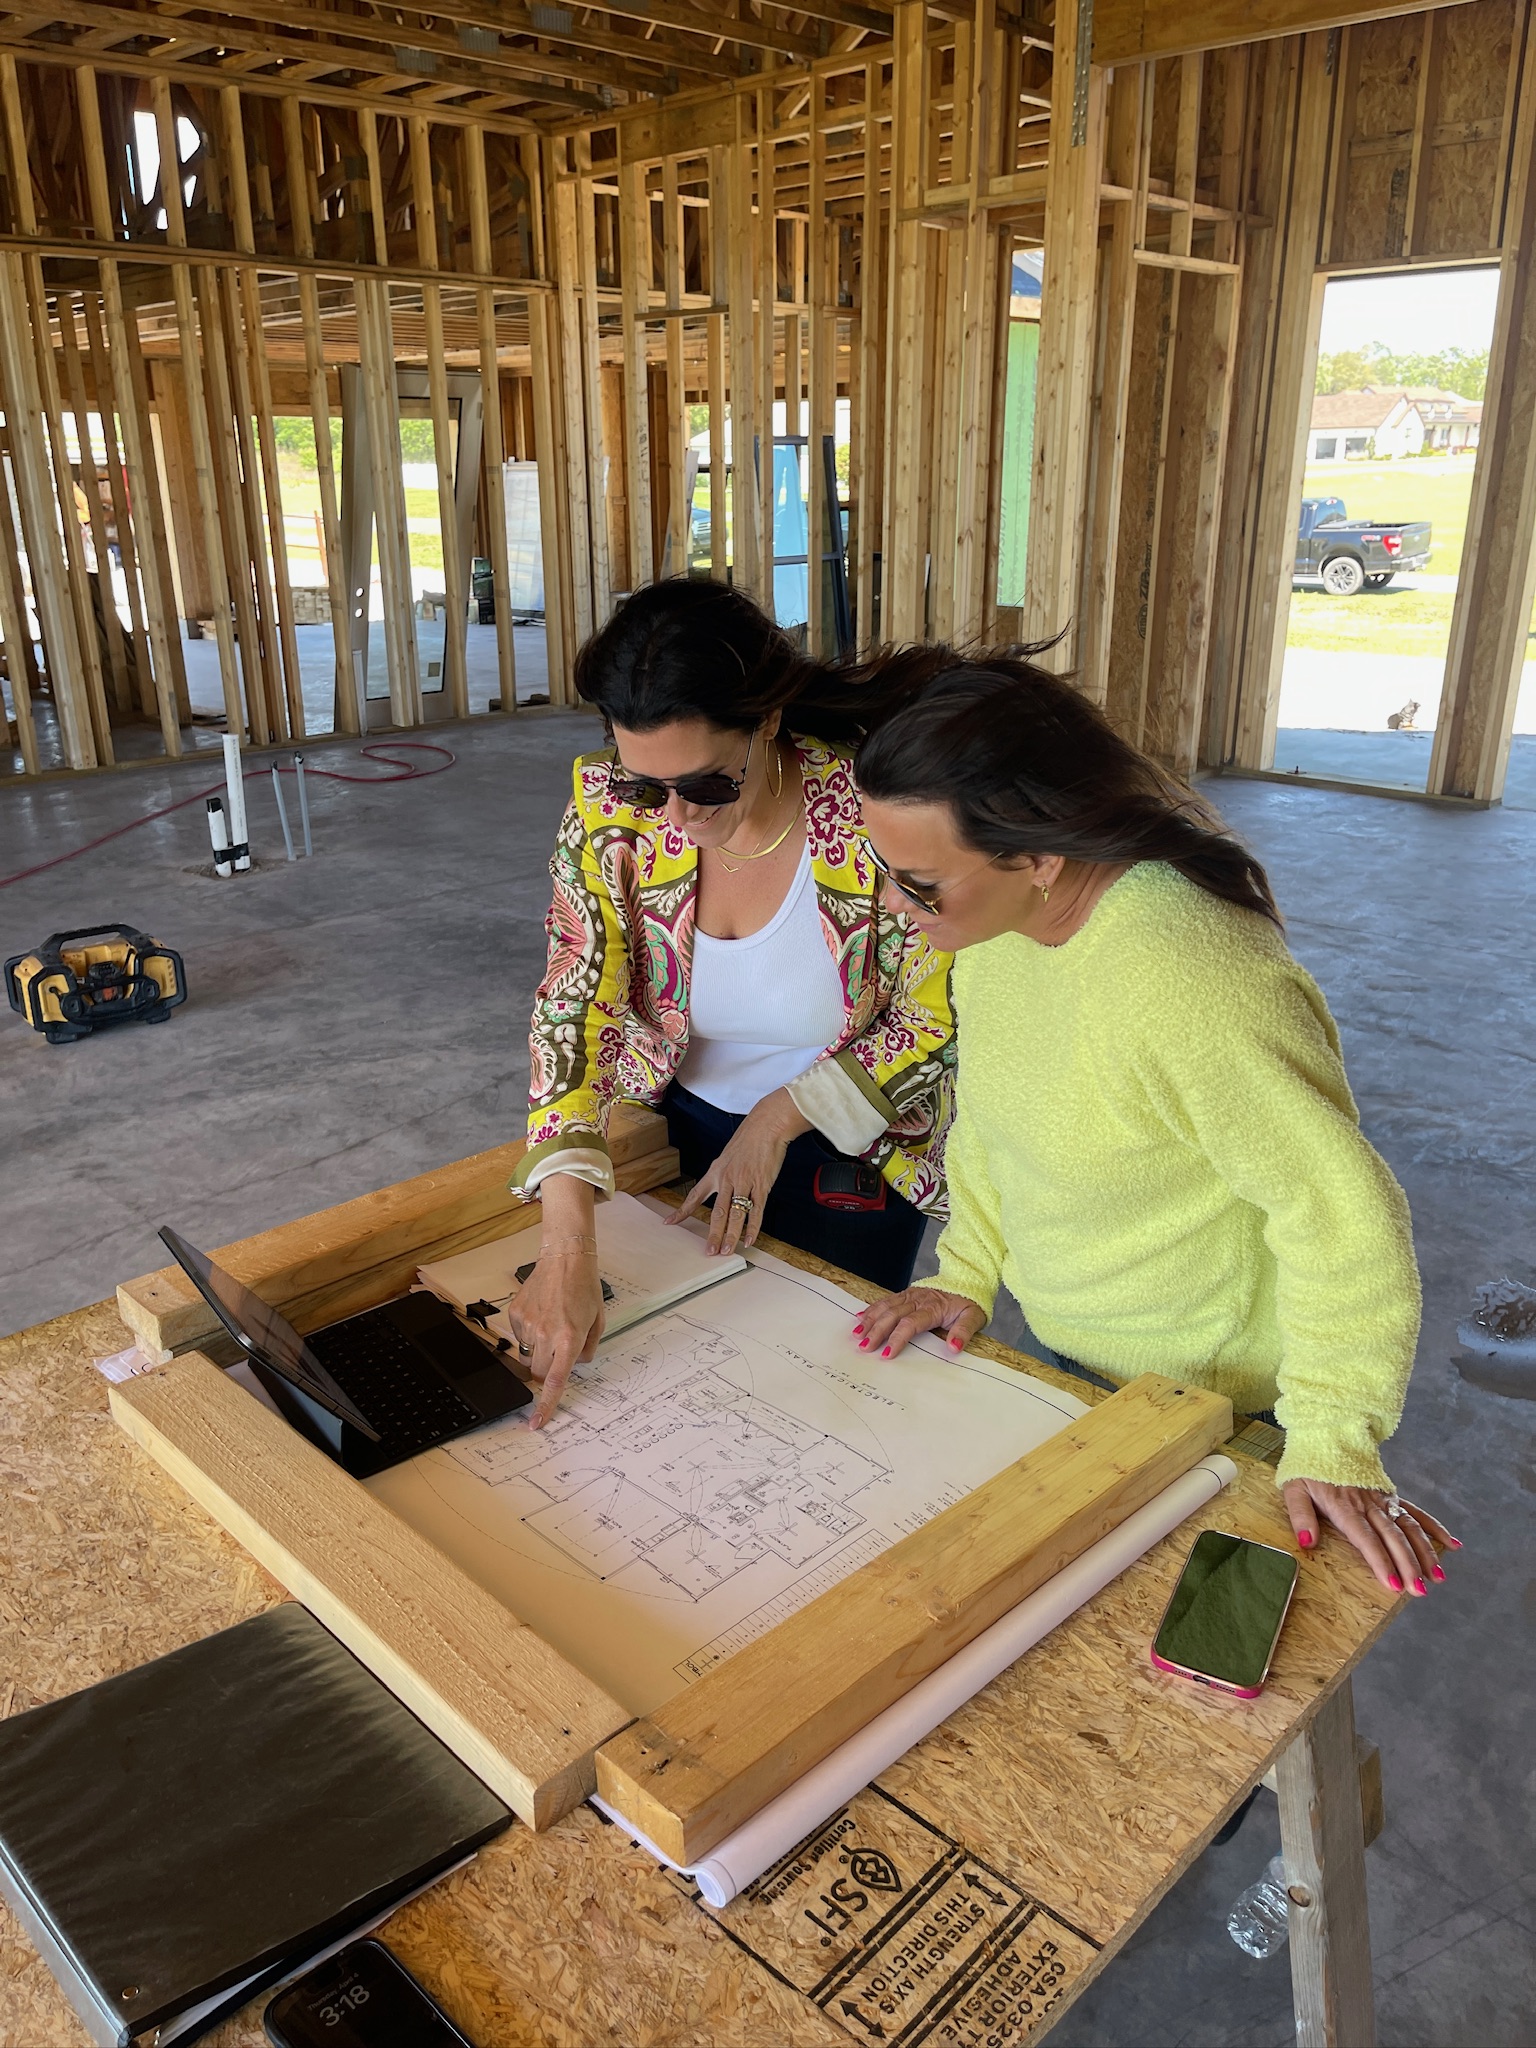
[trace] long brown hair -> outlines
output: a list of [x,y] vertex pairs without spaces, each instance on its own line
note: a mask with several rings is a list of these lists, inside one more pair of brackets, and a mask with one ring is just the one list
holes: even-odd
[[970,658],[943,646],[896,650],[870,666],[883,671],[881,697],[902,704],[863,741],[854,772],[862,793],[879,801],[944,803],[963,842],[992,856],[1053,855],[1091,863],[1165,861],[1210,894],[1281,923],[1265,869],[1201,798],[1117,734],[1103,714],[1068,681],[1049,673],[1029,658],[1041,648],[989,652]]
[[820,661],[803,653],[750,596],[718,583],[673,577],[641,588],[620,605],[608,622],[578,651],[573,674],[578,694],[601,712],[608,725],[645,733],[677,720],[699,719],[722,730],[749,732],[777,710],[786,730],[834,743],[855,744],[913,695],[914,681],[879,658],[861,663]]

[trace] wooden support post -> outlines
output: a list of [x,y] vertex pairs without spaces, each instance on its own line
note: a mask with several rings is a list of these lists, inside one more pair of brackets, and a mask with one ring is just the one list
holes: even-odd
[[135,443],[149,493],[135,519],[124,495],[124,507],[137,538],[134,553],[139,575],[124,580],[140,584],[156,656],[152,674],[146,681],[146,708],[152,716],[162,702],[162,676],[179,724],[191,717],[165,510],[165,480],[159,464],[149,387],[149,378],[136,319],[128,322],[126,331],[128,382],[135,409]]
[[755,335],[755,239],[753,225],[750,112],[753,98],[744,92],[735,98],[736,140],[731,152],[729,239],[731,263],[730,322],[730,408],[732,439],[732,571],[734,588],[761,599],[765,589],[762,563],[761,502],[756,473],[759,397]]
[[756,478],[758,521],[760,601],[770,617],[775,616],[775,475],[774,416],[776,395],[777,213],[775,114],[775,93],[770,86],[755,93],[757,131],[756,301],[754,368],[756,383]]
[[567,166],[568,140],[561,136],[547,144],[546,192],[551,205],[554,230],[554,270],[557,292],[560,383],[559,394],[566,462],[566,484],[571,536],[570,550],[574,636],[578,644],[585,642],[594,630],[594,586],[591,551],[594,522],[586,456],[582,366],[582,331],[578,287],[580,268],[576,220],[577,186]]
[[[674,577],[687,575],[691,516],[687,488],[688,410],[684,378],[684,323],[679,312],[666,320],[666,351],[669,495],[667,530],[667,572]],[[684,285],[683,214],[678,185],[678,159],[668,155],[663,164],[663,288],[668,310],[681,308]]]
[[923,0],[897,0],[893,41],[890,264],[891,268],[886,414],[889,475],[883,556],[881,635],[886,642],[910,642],[925,638],[927,534],[921,516],[927,317],[928,256],[920,214],[926,177],[927,84],[926,7]]
[[594,625],[599,630],[611,614],[612,594],[606,519],[607,459],[602,423],[600,339],[590,135],[583,133],[574,138],[577,178],[573,191],[580,289],[582,388],[591,515],[589,534]]
[[1229,1401],[1148,1373],[1127,1386],[733,1656],[605,1745],[597,1757],[598,1791],[627,1821],[679,1864],[692,1864],[830,1752],[1224,1440],[1232,1427]]
[[[52,317],[40,258],[29,254],[20,259],[33,352],[34,373],[39,392],[64,551],[64,565],[81,660],[80,678],[86,699],[99,764],[115,763],[102,652],[86,564],[83,530],[77,512],[73,475],[65,441],[57,359],[52,339]],[[170,677],[156,678],[163,695],[158,705],[163,737],[178,728],[177,707]],[[156,570],[153,557],[143,565],[150,575]],[[103,612],[111,593],[109,577]],[[60,323],[64,318],[60,295]]]
[[278,742],[290,737],[288,706],[284,683],[271,556],[267,543],[260,457],[254,425],[256,402],[246,344],[246,326],[242,311],[239,280],[234,272],[222,266],[216,274],[212,297],[223,342],[223,366],[215,365],[215,376],[224,376],[233,432],[229,453],[233,458],[231,476],[239,495],[245,550],[243,581],[252,593],[257,652],[269,734]]
[[[227,728],[238,735],[244,728],[240,678],[231,619],[231,599],[215,483],[202,371],[203,356],[188,266],[173,262],[170,267],[184,372],[205,545],[215,604],[214,616]],[[118,263],[103,257],[100,267],[107,350],[94,352],[99,400],[103,357],[109,362],[134,501],[147,489],[127,358],[128,342]],[[84,160],[95,234],[106,241],[114,236],[95,72],[84,67],[75,76]],[[174,248],[186,245],[174,134],[167,159],[162,140],[162,163],[173,166],[168,185],[164,178],[169,244]],[[120,536],[125,530],[121,512],[118,519]],[[157,100],[157,130],[162,126]]]
[[[139,709],[130,659],[130,643],[125,638],[113,590],[107,524],[100,488],[103,480],[96,464],[90,429],[88,406],[76,325],[76,302],[73,294],[60,294],[57,301],[64,388],[74,421],[80,453],[80,486],[86,500],[107,653],[107,680],[111,704],[121,718],[132,717]],[[109,400],[98,401],[103,419],[110,414]]]
[[[392,723],[398,726],[417,726],[422,717],[409,540],[402,478],[397,384],[390,284],[383,278],[364,278],[357,283],[359,347],[362,393],[368,428],[369,455],[381,584],[385,647]],[[388,264],[387,217],[374,111],[364,107],[358,114],[366,164],[373,239],[380,263]]]
[[1102,705],[1108,700],[1110,653],[1119,552],[1133,332],[1137,299],[1136,240],[1138,216],[1135,193],[1141,174],[1146,91],[1143,67],[1127,66],[1114,73],[1107,112],[1107,167],[1110,184],[1132,190],[1132,198],[1111,205],[1108,243],[1101,256],[1102,341],[1097,354],[1087,512],[1088,524],[1079,641],[1080,685],[1092,700]]
[[875,59],[865,65],[865,87],[860,240],[856,314],[857,402],[852,411],[851,491],[853,516],[855,637],[859,648],[867,650],[874,644],[876,632],[876,562],[883,548],[883,486],[886,424],[884,382],[887,317],[884,285],[880,123],[881,64]]
[[1328,33],[1322,32],[1266,51],[1272,70],[1270,119],[1278,121],[1287,146],[1261,202],[1276,224],[1264,243],[1262,271],[1251,253],[1245,260],[1253,325],[1238,340],[1239,387],[1263,393],[1251,415],[1245,406],[1242,438],[1228,450],[1229,472],[1251,484],[1245,530],[1236,535],[1237,552],[1219,542],[1224,578],[1241,610],[1223,619],[1212,673],[1225,701],[1219,705],[1221,759],[1252,770],[1269,767],[1273,754],[1325,279],[1315,266],[1327,182],[1335,80]]
[[[362,716],[351,652],[350,601],[336,492],[334,448],[317,279],[311,271],[300,271],[297,280],[306,382],[315,442],[325,573],[329,590],[334,661],[334,715],[337,730],[351,735],[362,731]],[[307,260],[313,258],[316,184],[297,99],[288,95],[281,103],[291,223],[297,257]]]
[[[240,332],[237,358],[246,374],[236,382],[243,396],[247,387],[253,401],[256,447],[266,514],[266,560],[270,562],[270,585],[263,570],[263,588],[269,587],[276,606],[276,638],[281,657],[281,679],[288,736],[302,740],[306,731],[302,684],[297,645],[259,274],[253,263],[239,267]],[[225,129],[226,175],[236,246],[244,253],[254,255],[256,247],[239,87],[227,86],[220,93]],[[261,530],[258,523],[253,537],[260,544]]]
[[[5,671],[11,685],[12,710],[25,773],[37,775],[42,767],[32,702],[33,648],[22,593],[18,546],[12,522],[9,492],[0,493],[0,640],[3,644]],[[4,735],[4,709],[0,707],[0,735]]]
[[[494,293],[488,286],[476,288],[477,332],[482,398],[482,458],[496,622],[496,640],[501,710],[509,715],[518,709],[509,563],[507,556],[504,466],[505,461]],[[482,276],[492,269],[490,214],[483,130],[474,126],[465,132],[465,146],[473,264]]]
[[[455,488],[456,466],[447,384],[441,287],[430,283],[422,287],[429,392],[437,476],[438,509],[445,582],[444,677],[451,715],[460,719],[469,715],[465,634],[469,588],[461,557]],[[423,269],[438,270],[438,236],[429,129],[425,115],[409,116],[412,192],[419,263]]]
[[836,334],[835,269],[830,256],[834,231],[827,212],[826,173],[827,139],[824,133],[826,84],[821,74],[813,74],[810,87],[808,268],[807,272],[808,436],[808,610],[810,651],[819,658],[836,651],[824,597],[824,564],[829,518],[822,439],[835,431],[836,369]]
[[[570,524],[565,486],[566,460],[558,379],[559,337],[554,304],[548,292],[530,293],[525,301],[529,323],[534,445],[537,462],[545,600],[546,657],[551,703],[566,704],[575,702],[572,668],[576,649],[572,620],[572,574]],[[540,143],[530,136],[522,142],[522,162],[530,193],[533,271],[542,278],[547,274],[549,238]]]
[[1000,260],[999,234],[987,215],[986,197],[1000,160],[1001,55],[994,0],[977,0],[972,42],[973,62],[969,94],[967,177],[970,189],[965,230],[964,295],[954,567],[953,634],[963,644],[983,634],[988,589],[995,590],[996,566],[986,550],[989,498],[1001,483],[991,472],[989,420],[994,384],[994,354],[999,325],[999,293],[1005,306],[1011,293],[1011,267]]
[[[129,634],[134,653],[135,676],[134,709],[144,718],[155,717],[154,669],[139,577],[127,571],[133,528],[124,476],[127,465],[126,442],[129,429],[115,409],[117,386],[129,384],[129,374],[121,358],[114,361],[109,354],[105,330],[106,300],[89,291],[82,293],[81,302],[105,445],[106,462],[105,473],[111,505],[111,524],[116,533],[124,565],[124,582],[129,612]],[[125,354],[127,328],[123,327]]]
[[623,301],[623,373],[625,422],[627,549],[631,589],[637,589],[653,581],[656,573],[652,537],[652,469],[647,391],[647,317],[652,295],[652,238],[646,167],[639,163],[623,163],[620,170],[620,260]]
[[[91,768],[100,764],[89,695],[83,684],[84,667],[67,560],[63,554],[33,347],[29,328],[23,258],[9,251],[0,256],[0,363],[13,478],[45,660],[67,763],[72,768]],[[67,516],[74,518],[72,497]]]
[[1375,2030],[1360,1781],[1350,1681],[1346,1678],[1322,1705],[1306,1729],[1280,1754],[1276,1766],[1282,1844],[1290,1905],[1289,1938],[1298,2048],[1374,2048]]
[[[1531,71],[1532,43],[1527,45],[1492,350],[1467,523],[1463,569],[1455,598],[1446,670],[1428,781],[1430,793],[1496,801],[1502,796],[1513,722],[1528,646],[1528,628],[1536,592],[1536,164],[1536,84]],[[1526,33],[1536,43],[1528,17]]]
[[1066,634],[1047,659],[1063,674],[1077,667],[1093,363],[1095,358],[1099,195],[1104,159],[1105,78],[1102,67],[1089,63],[1080,79],[1079,17],[1092,0],[1062,0],[1055,15],[1050,154],[1047,176],[1045,252],[1023,637],[1035,642]]
[[[727,340],[725,315],[712,313],[707,322],[710,477],[710,538],[712,579],[724,583],[728,576],[728,504],[726,438],[727,402]],[[712,302],[719,307],[729,303],[730,267],[728,244],[728,162],[726,149],[715,145],[708,155],[709,205],[709,247]]]

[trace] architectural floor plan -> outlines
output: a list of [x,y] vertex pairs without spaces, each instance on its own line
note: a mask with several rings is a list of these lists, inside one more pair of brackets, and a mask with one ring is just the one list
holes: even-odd
[[542,1432],[512,1420],[492,1425],[367,1482],[374,1491],[634,1711],[641,1713],[1060,1428],[1082,1405],[1003,1366],[915,1350],[894,1361],[870,1361],[848,1335],[856,1302],[834,1287],[766,1258],[687,1304],[623,1331],[574,1374],[561,1408]]

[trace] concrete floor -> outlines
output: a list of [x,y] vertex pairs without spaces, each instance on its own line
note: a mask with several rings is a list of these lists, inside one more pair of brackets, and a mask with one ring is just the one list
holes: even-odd
[[[0,1180],[0,1328],[12,1329],[101,1297],[120,1278],[159,1264],[153,1229],[167,1219],[213,1245],[517,1135],[522,1123],[525,1012],[543,953],[544,863],[573,755],[596,731],[577,713],[536,711],[434,732],[458,757],[444,777],[378,788],[316,783],[314,861],[284,865],[269,788],[249,785],[257,871],[227,883],[204,877],[206,832],[198,804],[0,894],[0,952],[12,954],[54,929],[108,919],[140,924],[185,952],[192,1000],[168,1022],[55,1049],[7,1016],[0,1028],[0,1108],[8,1170]],[[1403,1616],[1357,1676],[1358,1719],[1383,1752],[1388,1826],[1368,1857],[1382,2048],[1526,2048],[1536,2040],[1536,1859],[1529,1721],[1536,1671],[1535,1408],[1469,1388],[1453,1367],[1454,1326],[1478,1281],[1505,1273],[1536,1281],[1536,1068],[1529,1037],[1536,985],[1536,815],[1513,811],[1470,814],[1318,790],[1233,781],[1207,788],[1270,864],[1298,954],[1319,977],[1339,1019],[1366,1126],[1409,1189],[1427,1290],[1425,1333],[1406,1417],[1388,1461],[1403,1490],[1433,1506],[1467,1541],[1447,1586]],[[1202,1858],[1052,2036],[1066,2048],[1267,2048],[1291,2040],[1288,1958],[1251,1962],[1225,1936],[1224,1912],[1277,1846],[1274,1802],[1263,1794],[1234,1841]],[[0,790],[0,877],[206,785],[207,762]],[[315,748],[312,764],[361,773],[351,747]]]

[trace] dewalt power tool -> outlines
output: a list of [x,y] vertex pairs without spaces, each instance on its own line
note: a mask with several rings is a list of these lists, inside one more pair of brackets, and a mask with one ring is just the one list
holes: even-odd
[[123,924],[56,933],[31,952],[8,959],[3,970],[10,1007],[52,1043],[68,1043],[88,1035],[101,1025],[122,1021],[162,1022],[187,996],[182,956]]

